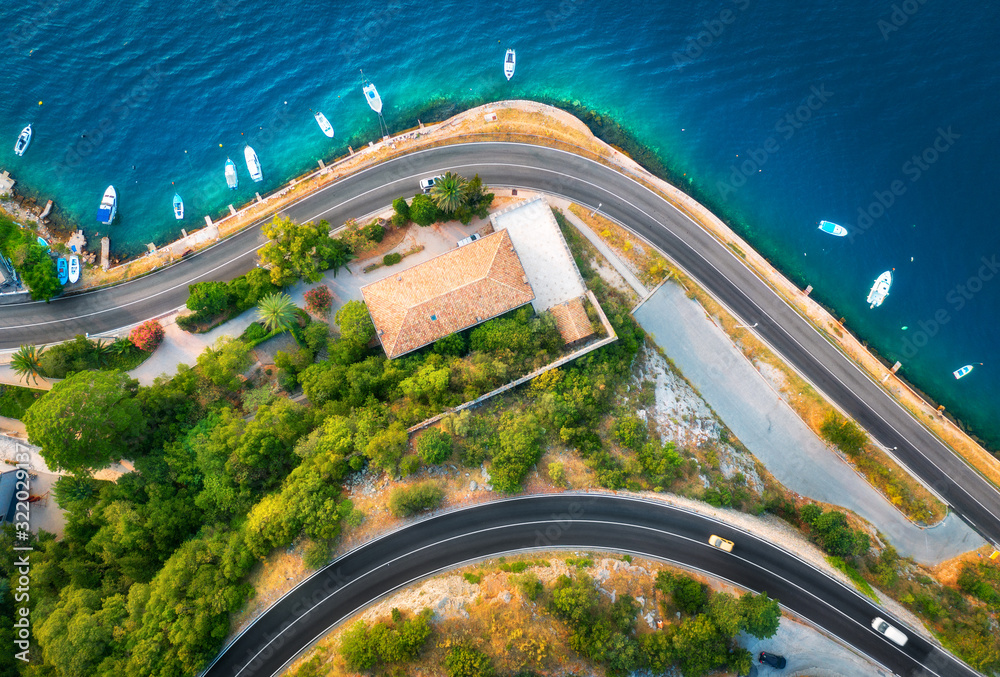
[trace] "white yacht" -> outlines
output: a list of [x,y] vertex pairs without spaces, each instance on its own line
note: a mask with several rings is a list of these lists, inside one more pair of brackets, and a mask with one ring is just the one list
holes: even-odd
[[238,187],[238,176],[235,164],[228,156],[225,166],[225,175],[228,186],[232,190],[236,190]]
[[330,138],[334,138],[334,129],[328,120],[322,112],[315,112],[314,116],[319,126],[325,135]]
[[22,156],[30,143],[32,136],[32,127],[30,123],[28,126],[23,129],[15,144],[14,151],[17,156]]
[[880,306],[888,295],[892,282],[892,275],[891,271],[885,271],[877,278],[872,287],[866,300],[870,304],[870,308],[874,308]]
[[516,62],[516,54],[514,49],[508,49],[506,52],[504,62],[504,73],[508,82],[512,78],[515,72]]
[[366,100],[373,111],[380,115],[382,111],[382,101],[378,92],[374,84],[367,81],[362,72],[363,93],[365,94]]
[[258,182],[262,181],[262,171],[259,159],[253,148],[246,144],[244,152],[246,162],[251,178],[254,182]]
[[112,184],[106,190],[103,196],[97,215],[97,221],[105,225],[110,225],[115,218],[117,206],[117,194],[115,189]]

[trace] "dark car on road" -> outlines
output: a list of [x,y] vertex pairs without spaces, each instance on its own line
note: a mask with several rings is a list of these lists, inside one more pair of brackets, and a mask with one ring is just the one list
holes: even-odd
[[765,664],[778,669],[783,669],[786,665],[786,659],[782,656],[762,651],[759,655],[759,664]]

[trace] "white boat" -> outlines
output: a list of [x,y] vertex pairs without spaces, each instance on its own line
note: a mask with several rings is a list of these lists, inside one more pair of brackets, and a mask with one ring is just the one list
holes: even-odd
[[508,81],[512,78],[515,72],[516,62],[516,55],[514,49],[507,49],[504,60],[504,73]]
[[32,136],[32,128],[30,123],[28,126],[23,129],[15,144],[14,151],[17,156],[22,156],[30,143]]
[[382,111],[382,101],[378,92],[374,84],[367,81],[362,72],[362,76],[363,92],[365,95],[366,100],[373,111],[380,115]]
[[244,151],[245,158],[251,178],[254,182],[258,182],[262,181],[262,173],[260,161],[254,149],[248,145],[246,145]]
[[848,229],[842,226],[825,220],[820,222],[819,229],[826,233],[836,236],[841,237],[848,235]]
[[325,135],[330,138],[334,138],[334,129],[328,120],[322,112],[315,112],[314,116],[319,126]]
[[969,373],[974,369],[974,365],[966,365],[959,369],[954,371],[953,374],[956,379],[960,379]]
[[69,283],[74,283],[79,280],[80,270],[79,258],[75,255],[71,255],[68,260],[68,279]]
[[225,175],[228,186],[232,190],[236,190],[238,187],[238,176],[235,164],[228,156],[225,166]]
[[173,209],[176,220],[182,220],[184,217],[184,205],[181,197],[179,194],[175,194],[173,198]]
[[891,271],[885,271],[877,278],[871,289],[866,301],[870,304],[870,308],[874,308],[880,306],[888,295],[892,282],[892,276]]
[[107,188],[103,196],[97,215],[97,221],[105,225],[110,225],[115,218],[117,206],[117,195],[113,185]]

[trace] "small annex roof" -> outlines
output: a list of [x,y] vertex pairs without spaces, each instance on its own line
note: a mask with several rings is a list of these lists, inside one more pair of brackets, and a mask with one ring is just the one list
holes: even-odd
[[428,261],[365,286],[361,291],[386,355],[391,359],[403,355],[451,334],[463,330],[531,302],[534,294],[510,237],[506,231],[501,231],[459,248],[451,250]]

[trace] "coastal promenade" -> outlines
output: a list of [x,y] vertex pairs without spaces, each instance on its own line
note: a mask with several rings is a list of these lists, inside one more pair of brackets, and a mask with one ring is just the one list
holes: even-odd
[[[536,189],[564,197],[592,209],[602,204],[602,213],[632,229],[660,249],[739,318],[757,324],[757,334],[866,429],[956,510],[961,517],[995,544],[1000,542],[1000,494],[884,391],[726,247],[690,218],[650,189],[606,165],[561,150],[519,143],[485,142],[441,146],[411,153],[359,172],[318,191],[282,212],[297,222],[325,219],[335,226],[355,216],[375,212],[399,196],[415,193],[420,178],[450,170],[466,175],[478,173],[488,185]],[[113,288],[57,299],[51,303],[8,306],[0,318],[0,349],[68,338],[77,333],[107,331],[167,312],[184,304],[188,284],[199,281],[230,278],[253,267],[256,249],[265,242],[257,225],[152,275]]]

